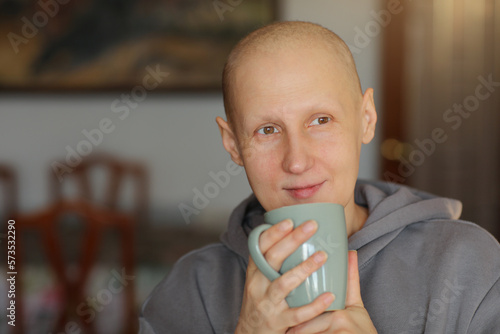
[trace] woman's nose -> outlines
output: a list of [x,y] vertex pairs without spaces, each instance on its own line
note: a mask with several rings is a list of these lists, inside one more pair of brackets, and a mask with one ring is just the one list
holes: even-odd
[[295,134],[287,134],[286,139],[283,144],[284,146],[283,168],[286,172],[294,174],[299,174],[303,173],[312,167],[314,162],[313,155],[314,147],[311,141],[305,133],[299,133]]

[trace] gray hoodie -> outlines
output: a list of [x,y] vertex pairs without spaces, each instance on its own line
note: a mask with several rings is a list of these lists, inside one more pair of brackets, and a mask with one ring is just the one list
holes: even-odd
[[[462,204],[456,200],[438,197],[406,187],[389,183],[358,181],[355,190],[355,202],[368,208],[369,216],[363,228],[349,238],[349,249],[358,251],[361,293],[366,308],[378,332],[402,334],[425,333],[500,333],[500,245],[490,234],[473,223],[459,220]],[[222,235],[220,244],[213,244],[187,254],[178,261],[169,274],[154,290],[144,304],[140,319],[140,333],[233,333],[238,320],[245,280],[245,272],[248,261],[247,236],[250,230],[263,222],[264,210],[252,194],[231,213],[227,231]]]

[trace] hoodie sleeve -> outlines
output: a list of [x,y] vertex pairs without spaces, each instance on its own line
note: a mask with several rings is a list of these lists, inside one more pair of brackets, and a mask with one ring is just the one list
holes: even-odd
[[199,286],[199,276],[196,269],[198,264],[197,258],[193,256],[185,256],[176,263],[169,274],[153,291],[143,306],[139,320],[140,326],[139,334],[145,334],[214,333],[208,317]]
[[499,277],[485,296],[476,311],[468,329],[467,333],[498,333],[500,329],[500,277]]
[[209,333],[222,334],[233,333],[237,323],[241,306],[245,277],[240,258],[221,244],[214,244],[191,252],[184,256],[176,263],[167,277],[153,291],[143,306],[139,321],[141,334],[194,333]]

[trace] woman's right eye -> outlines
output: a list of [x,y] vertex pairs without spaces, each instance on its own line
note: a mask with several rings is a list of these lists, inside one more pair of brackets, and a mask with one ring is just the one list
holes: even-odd
[[267,126],[260,128],[257,132],[257,133],[265,135],[269,135],[278,132],[276,128],[273,126]]

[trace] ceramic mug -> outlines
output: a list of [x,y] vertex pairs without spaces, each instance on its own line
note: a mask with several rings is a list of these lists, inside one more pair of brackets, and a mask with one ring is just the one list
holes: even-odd
[[[335,299],[326,311],[345,309],[345,303],[347,284],[347,270],[348,254],[347,235],[344,210],[343,205],[331,203],[309,203],[282,207],[265,213],[264,218],[266,224],[258,225],[249,235],[248,244],[250,253],[259,270],[271,281],[277,279],[284,273],[300,264],[314,253],[321,250],[326,252],[328,256],[325,264],[307,278],[285,298],[290,307],[299,307],[310,303],[324,292],[331,292],[335,295]],[[302,245],[284,261],[279,272],[275,271],[265,259],[259,248],[259,237],[262,232],[285,219],[292,219],[295,228],[309,220],[316,220],[318,228],[314,235]]]

